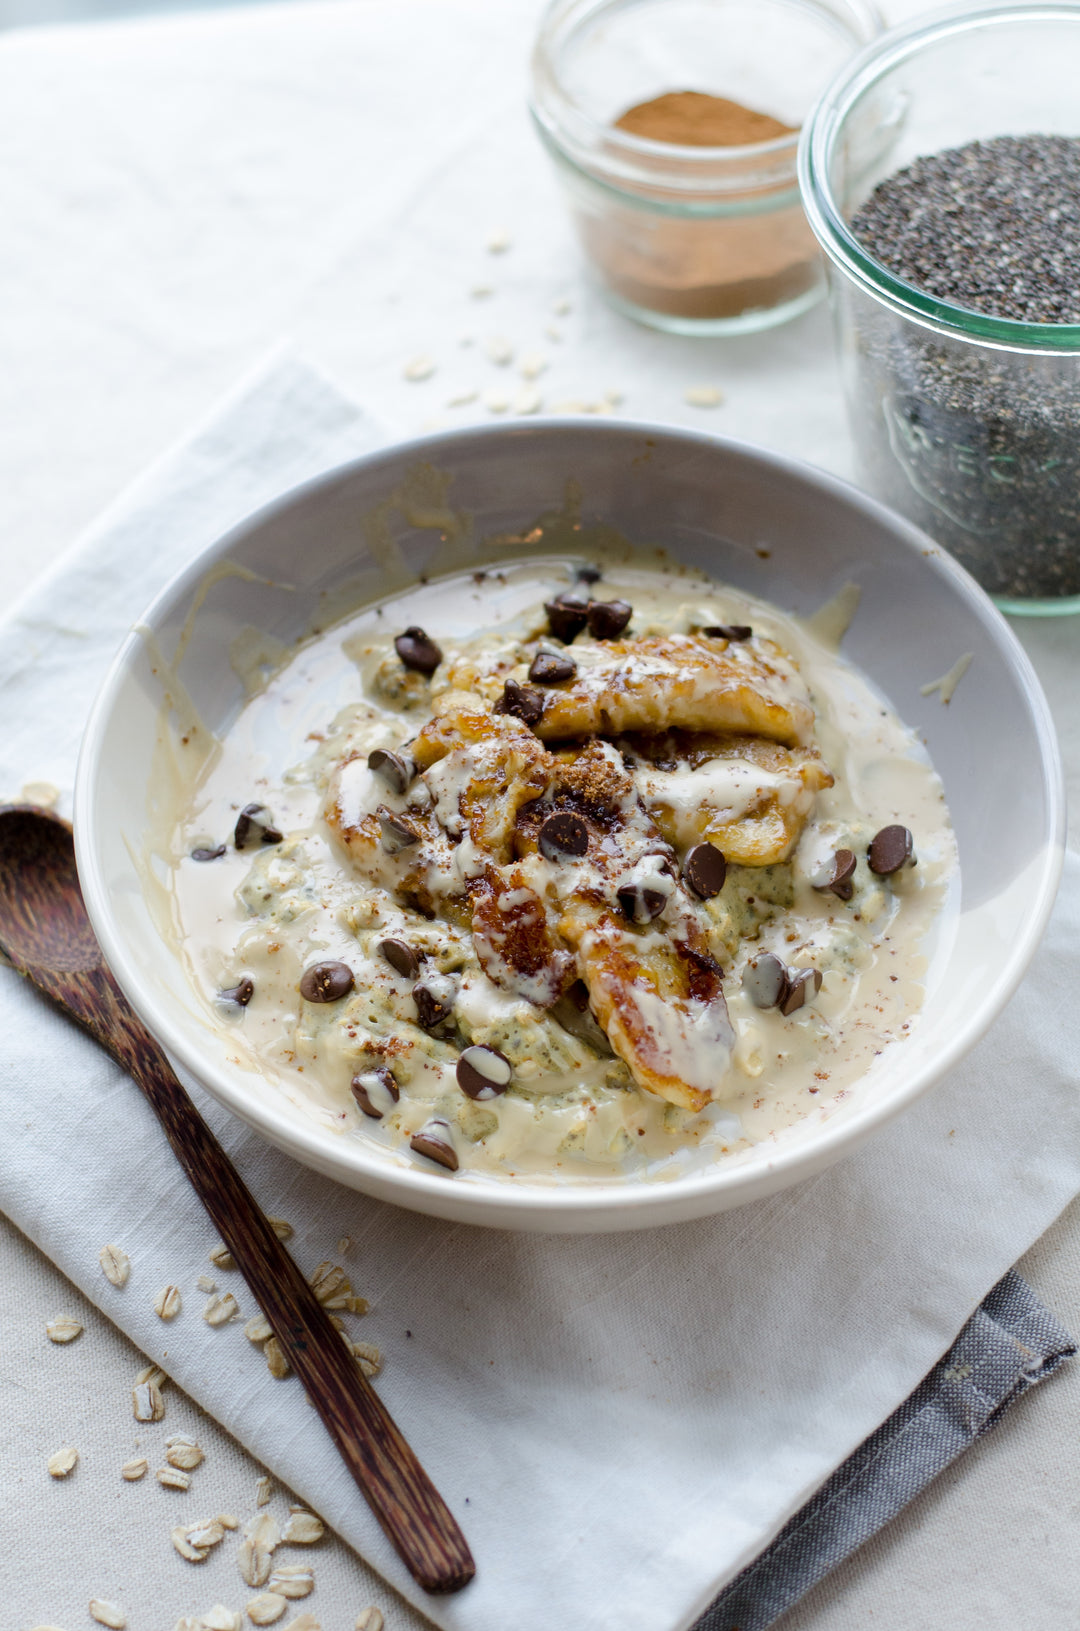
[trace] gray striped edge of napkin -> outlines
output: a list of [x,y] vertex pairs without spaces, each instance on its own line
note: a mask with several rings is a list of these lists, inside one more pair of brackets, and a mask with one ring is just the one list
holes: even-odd
[[1076,1343],[1015,1271],[1008,1272],[989,1293],[947,1353],[895,1413],[861,1445],[787,1524],[764,1552],[725,1587],[691,1631],[766,1631],[815,1584],[886,1524],[976,1439],[994,1427],[1014,1402],[1076,1352]]

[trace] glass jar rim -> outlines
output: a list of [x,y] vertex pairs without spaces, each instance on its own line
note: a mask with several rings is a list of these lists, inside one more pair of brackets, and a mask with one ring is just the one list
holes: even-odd
[[[545,139],[586,171],[600,170],[609,180],[655,184],[659,170],[668,188],[693,191],[745,185],[746,171],[768,164],[794,172],[801,131],[797,130],[764,141],[734,146],[689,146],[643,137],[594,119],[566,89],[558,72],[557,49],[591,13],[618,6],[623,0],[550,0],[540,20],[531,60],[530,111]],[[843,22],[835,5],[847,12],[853,41],[880,32],[884,25],[876,0],[809,0],[809,5]],[[595,144],[598,136],[604,137],[604,155],[598,155]]]
[[947,336],[1003,350],[1059,355],[1080,350],[1080,324],[1035,323],[989,316],[925,293],[898,277],[867,251],[853,234],[838,205],[829,178],[831,159],[843,124],[856,102],[896,66],[941,39],[982,27],[1060,21],[1080,24],[1080,0],[988,0],[974,9],[968,5],[953,6],[892,29],[864,49],[833,79],[808,117],[799,142],[798,175],[805,213],[822,249],[865,293],[914,322]]

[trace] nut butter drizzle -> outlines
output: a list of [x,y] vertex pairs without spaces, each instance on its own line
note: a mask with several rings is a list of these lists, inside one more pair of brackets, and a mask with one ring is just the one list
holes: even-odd
[[[599,584],[561,563],[541,561],[419,588],[362,612],[304,646],[239,717],[186,808],[177,808],[171,850],[177,939],[195,987],[205,997],[250,980],[256,990],[238,1022],[217,1006],[207,1016],[247,1067],[268,1074],[302,1111],[345,1135],[375,1139],[394,1160],[410,1165],[439,1143],[441,1165],[459,1164],[454,1182],[518,1172],[540,1181],[610,1180],[628,1172],[667,1175],[741,1153],[832,1106],[908,1028],[921,1001],[926,949],[954,867],[954,847],[939,784],[911,734],[830,647],[855,607],[853,593],[807,627],[763,603],[680,570],[608,563]],[[816,739],[837,786],[820,794],[795,856],[794,902],[737,947],[724,979],[734,1047],[715,1102],[698,1115],[642,1092],[620,1075],[594,1020],[572,993],[559,999],[560,1049],[542,1075],[516,1062],[507,1091],[471,1099],[454,1073],[473,1045],[500,1051],[499,1038],[538,1013],[524,997],[496,986],[476,967],[467,931],[409,912],[382,895],[379,922],[372,921],[372,884],[354,874],[321,817],[323,776],[346,751],[356,755],[341,782],[359,809],[376,789],[387,850],[407,851],[427,798],[441,816],[454,807],[461,789],[435,766],[417,783],[409,746],[431,713],[427,701],[432,650],[465,660],[480,628],[478,656],[505,648],[507,671],[517,663],[522,632],[543,630],[545,602],[573,643],[541,638],[518,688],[544,700],[589,672],[604,639],[709,629],[740,641],[759,631],[790,653],[817,710]],[[364,1022],[297,999],[301,977],[319,963],[344,965],[385,1033],[387,1009],[412,990],[418,1026],[428,1038],[396,1100],[376,1090],[377,1118],[350,1084],[375,1068],[398,1069],[395,1057],[368,1054]],[[737,812],[777,776],[742,762],[711,761],[698,770],[640,766],[639,785],[662,793],[699,901],[723,878],[704,850],[697,866],[682,818],[703,795]],[[674,878],[653,858],[620,878],[616,909],[639,926],[664,909]],[[253,803],[285,837],[258,857],[231,847],[211,864],[188,860],[194,848],[213,849]],[[889,825],[914,832],[920,866],[876,877],[866,857],[872,837]],[[752,956],[775,955],[788,972],[782,1001],[767,1011],[750,999],[741,976]],[[580,837],[564,822],[537,842],[537,865],[587,865],[572,858]],[[479,862],[464,831],[451,856],[460,881]],[[445,1112],[449,1094],[473,1107],[452,1127]],[[857,852],[855,863],[829,887],[840,854]],[[535,729],[517,704],[505,710]],[[859,885],[854,912],[844,890]]]

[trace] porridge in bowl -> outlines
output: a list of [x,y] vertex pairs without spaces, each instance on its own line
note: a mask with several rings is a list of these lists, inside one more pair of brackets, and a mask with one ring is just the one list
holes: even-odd
[[492,1176],[568,1183],[674,1175],[739,1156],[812,1116],[825,1116],[886,1048],[901,1045],[922,1001],[928,953],[956,872],[954,843],[940,783],[915,736],[836,650],[824,618],[806,623],[679,567],[547,559],[422,585],[365,610],[299,646],[255,694],[209,759],[170,838],[172,921],[191,979],[213,1025],[228,1029],[239,1065],[262,1072],[324,1125],[461,1183]]

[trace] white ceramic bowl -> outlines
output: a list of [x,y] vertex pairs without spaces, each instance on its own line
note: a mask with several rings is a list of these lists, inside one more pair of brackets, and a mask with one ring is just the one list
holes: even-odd
[[[924,535],[845,483],[776,455],[711,436],[638,425],[553,421],[442,434],[366,457],[297,490],[205,551],[158,598],[121,649],[97,700],[82,749],[75,799],[78,864],[89,912],[110,966],[136,1010],[167,1050],[183,1079],[196,1081],[267,1138],[306,1164],[360,1191],[448,1219],[502,1227],[570,1231],[637,1227],[703,1216],[773,1192],[822,1170],[912,1103],[983,1035],[1018,984],[1045,926],[1060,875],[1064,819],[1060,761],[1045,698],[1019,644],[981,589]],[[843,648],[926,741],[951,807],[961,862],[961,906],[951,947],[936,960],[924,1010],[908,1041],[885,1052],[872,1075],[829,1117],[736,1163],[668,1181],[547,1186],[516,1180],[458,1180],[392,1162],[370,1143],[329,1132],[308,1119],[275,1086],[229,1064],[227,1043],[208,1022],[155,923],[137,864],[148,830],[148,794],[165,703],[158,651],[171,663],[183,636],[178,675],[208,727],[225,730],[244,700],[228,651],[238,630],[251,626],[292,642],[335,600],[369,601],[417,575],[453,565],[440,534],[392,513],[393,548],[372,554],[364,519],[422,463],[451,474],[450,502],[473,517],[473,539],[456,550],[457,565],[493,564],[485,536],[516,531],[561,503],[569,477],[580,483],[585,517],[606,519],[636,544],[665,546],[671,555],[795,612],[812,612],[849,580],[861,586],[862,601]],[[970,650],[975,659],[949,707],[918,689]],[[258,577],[215,573],[228,560]]]

